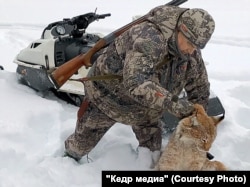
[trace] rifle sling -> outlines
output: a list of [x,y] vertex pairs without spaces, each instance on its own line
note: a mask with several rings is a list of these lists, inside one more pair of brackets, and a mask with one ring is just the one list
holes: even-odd
[[[121,80],[124,78],[120,75],[111,74],[108,74],[104,75],[100,75],[89,77],[85,77],[78,79],[69,79],[71,80],[83,82],[86,81],[92,81],[107,80],[119,79]],[[163,62],[161,62],[156,66],[156,70],[159,70],[161,68],[171,60],[168,59],[170,58],[166,56],[162,61]]]
[[123,77],[119,75],[109,74],[105,75],[101,75],[89,77],[85,77],[77,79],[70,79],[68,80],[74,81],[78,81],[84,83],[82,82],[89,81],[93,81],[106,80],[121,79],[123,79]]

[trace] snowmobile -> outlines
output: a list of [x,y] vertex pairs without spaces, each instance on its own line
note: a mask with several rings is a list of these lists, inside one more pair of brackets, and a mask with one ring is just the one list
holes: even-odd
[[[21,50],[14,60],[17,65],[16,73],[20,82],[40,92],[45,93],[48,91],[52,91],[59,97],[66,100],[71,103],[79,106],[84,96],[84,89],[82,83],[72,80],[81,77],[85,77],[88,71],[85,67],[80,68],[60,89],[56,90],[49,79],[49,75],[55,69],[79,54],[86,53],[102,36],[101,34],[93,33],[87,33],[86,30],[90,23],[100,20],[112,15],[110,13],[97,15],[96,12],[90,12],[71,18],[64,18],[63,20],[50,23],[42,32],[41,38],[30,43],[27,48]],[[92,60],[95,60],[95,55]]]
[[[49,24],[42,32],[41,38],[30,43],[27,48],[21,50],[14,60],[17,65],[16,73],[20,83],[24,84],[40,92],[45,93],[48,91],[52,91],[55,95],[64,100],[79,107],[84,99],[84,85],[79,81],[74,81],[80,78],[86,77],[89,70],[90,69],[83,66],[69,79],[62,86],[56,89],[50,78],[51,73],[58,67],[59,67],[80,54],[84,54],[98,42],[103,36],[100,34],[86,32],[87,27],[93,22],[111,15],[112,14],[96,14],[96,12],[91,12],[77,16],[70,19],[68,18],[55,22]],[[211,92],[212,93],[209,100],[208,110],[208,114],[213,116],[220,115],[225,115],[224,107],[217,96]],[[166,112],[162,119],[163,123],[168,124],[166,131],[169,132],[175,128],[179,120],[174,116]],[[98,57],[98,53],[90,59],[94,61]],[[185,97],[185,92],[183,92],[181,97]]]

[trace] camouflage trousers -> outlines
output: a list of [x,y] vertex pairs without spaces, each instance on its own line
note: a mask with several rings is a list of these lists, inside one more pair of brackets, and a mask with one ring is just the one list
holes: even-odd
[[[68,137],[65,141],[65,151],[70,155],[75,158],[79,159],[83,156],[89,153],[96,145],[104,135],[117,121],[114,120],[105,115],[104,113],[91,103],[89,103],[89,106],[85,112],[77,121],[76,125],[75,132]],[[139,143],[139,146],[148,148],[152,151],[161,150],[162,139],[161,134],[162,136],[162,131],[160,123],[152,123],[154,124],[146,123],[141,124],[132,126],[133,132],[134,132]]]

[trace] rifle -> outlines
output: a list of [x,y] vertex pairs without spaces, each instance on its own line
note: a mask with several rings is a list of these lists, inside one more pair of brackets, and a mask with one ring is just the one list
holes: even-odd
[[[91,57],[97,52],[112,42],[116,38],[122,34],[124,32],[130,28],[135,25],[143,22],[146,21],[147,17],[146,15],[143,16],[118,29],[114,31],[106,36],[102,38],[90,49],[85,53],[77,56],[73,58],[57,68],[57,69],[53,71],[49,77],[56,89],[58,89],[74,74],[83,66],[87,67],[88,68],[92,66],[91,61]],[[188,0],[173,0],[168,3],[165,5],[176,6],[177,6],[187,1]]]

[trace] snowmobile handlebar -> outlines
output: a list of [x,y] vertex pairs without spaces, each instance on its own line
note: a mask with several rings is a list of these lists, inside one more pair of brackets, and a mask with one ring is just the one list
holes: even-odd
[[43,31],[41,38],[44,39],[45,37],[45,32],[50,32],[53,37],[62,37],[70,35],[76,37],[81,37],[84,32],[87,28],[91,23],[100,19],[103,19],[108,16],[112,16],[111,15],[110,13],[104,14],[97,14],[93,12],[89,12],[91,13],[88,13],[73,17],[74,18],[65,18],[61,21],[57,21],[49,24]]
[[98,15],[98,19],[103,19],[108,16],[112,16],[111,15],[109,12],[108,14],[104,14]]
[[110,13],[104,14],[99,14],[101,15],[94,13],[88,13],[86,14],[80,15],[72,18],[68,20],[68,23],[72,25],[76,25],[77,27],[77,29],[86,29],[89,25],[91,23],[97,20],[102,19],[103,19],[108,16],[112,16],[111,15]]
[[[53,71],[49,77],[56,89],[59,89],[66,81],[70,79],[70,77],[74,74],[83,66],[87,67],[88,68],[92,66],[91,61],[92,56],[101,49],[107,46],[119,36],[134,25],[139,24],[147,20],[147,15],[145,15],[141,17],[116,30],[113,32],[102,38],[97,42],[96,42],[94,46],[88,50],[85,54],[81,54],[73,58],[67,62],[60,66],[55,70]],[[176,6],[177,6],[187,1],[188,0],[173,0],[168,3],[165,5]],[[91,15],[90,13],[90,17],[91,19]],[[89,21],[86,23],[90,23]]]

